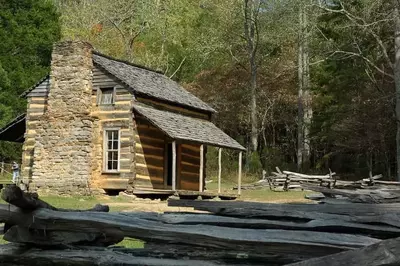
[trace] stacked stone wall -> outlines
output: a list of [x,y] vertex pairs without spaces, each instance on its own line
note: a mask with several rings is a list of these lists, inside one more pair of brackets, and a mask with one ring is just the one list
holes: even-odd
[[36,126],[35,133],[34,159],[30,189],[35,190],[44,190],[49,193],[66,194],[87,194],[91,192],[91,155],[93,147],[93,119],[90,115],[91,110],[92,80],[92,71],[93,67],[92,56],[92,48],[88,43],[68,41],[56,44],[53,51],[50,77],[51,83],[47,101],[47,109]]

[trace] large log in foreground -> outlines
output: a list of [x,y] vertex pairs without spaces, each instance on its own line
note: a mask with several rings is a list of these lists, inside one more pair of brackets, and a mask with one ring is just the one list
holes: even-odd
[[291,266],[318,266],[322,265],[327,266],[359,265],[366,266],[377,266],[400,265],[400,255],[398,251],[400,250],[400,238],[386,240],[376,244],[368,246],[364,248],[356,250],[344,252],[324,257],[307,260],[292,264],[288,264]]
[[109,206],[106,205],[96,204],[93,208],[85,210],[73,210],[67,209],[57,208],[51,205],[44,201],[40,200],[36,193],[31,193],[23,192],[19,187],[13,184],[7,186],[2,190],[1,197],[3,200],[11,204],[24,210],[35,210],[41,208],[59,211],[72,211],[81,212],[86,211],[105,212],[109,212]]
[[[11,212],[7,210],[8,206],[0,206],[0,221],[19,220],[22,214],[25,219],[21,220],[18,225],[32,229],[52,231],[83,232],[90,233],[103,232],[106,236],[108,231],[110,235],[118,234],[147,241],[170,242],[207,247],[212,247],[240,251],[250,250],[267,254],[278,254],[289,257],[295,261],[303,258],[321,256],[360,247],[378,242],[379,240],[371,237],[346,234],[290,230],[260,230],[198,224],[190,225],[165,223],[159,219],[155,220],[153,214],[149,219],[143,215],[128,214],[89,212],[78,213],[72,212],[59,212],[46,209],[40,209],[32,212],[30,217],[17,211]],[[17,238],[13,242],[19,242]]]
[[[169,206],[189,206],[199,210],[205,210],[212,213],[166,213],[162,214],[145,212],[125,213],[109,213],[92,209],[86,211],[58,209],[38,199],[37,195],[19,193],[17,187],[9,186],[3,195],[5,199],[19,206],[0,204],[0,221],[9,225],[4,237],[8,241],[24,245],[18,248],[14,245],[0,246],[0,265],[163,265],[281,265],[320,258],[325,266],[329,266],[329,259],[323,260],[325,256],[338,256],[347,252],[362,252],[363,248],[380,243],[385,239],[400,237],[400,204],[273,204],[246,202],[238,202],[170,200]],[[100,246],[108,246],[118,242],[125,237],[129,237],[145,241],[145,249],[128,249],[112,247],[105,248]],[[343,260],[341,265],[351,265]],[[374,252],[369,255],[374,259]],[[11,195],[13,190],[17,195]]]
[[[106,234],[100,231],[95,233],[82,231],[83,232],[59,231],[50,231],[45,228],[37,228],[26,226],[30,221],[34,221],[35,217],[31,214],[34,210],[45,209],[62,212],[108,212],[110,208],[106,205],[96,204],[93,208],[86,210],[74,210],[57,208],[39,199],[38,194],[24,192],[17,186],[13,184],[5,187],[2,191],[1,198],[12,205],[6,206],[9,212],[9,218],[0,220],[5,223],[4,230],[4,239],[11,242],[22,243],[27,243],[39,245],[81,244],[106,246],[118,243],[123,240],[124,236],[118,232],[113,232]],[[4,211],[4,207],[0,211]],[[20,226],[24,223],[24,226]]]
[[[89,266],[101,265],[114,266],[118,266],[122,265],[131,266],[141,265],[152,266],[186,266],[189,264],[193,266],[203,266],[224,265],[224,264],[205,261],[190,260],[190,261],[179,259],[147,257],[143,256],[135,256],[135,252],[123,252],[123,250],[116,251],[111,249],[89,249],[85,248],[72,250],[49,249],[45,250],[12,245],[0,245],[0,262],[2,266],[14,265],[44,266],[42,265]],[[144,255],[142,251],[140,255]]]

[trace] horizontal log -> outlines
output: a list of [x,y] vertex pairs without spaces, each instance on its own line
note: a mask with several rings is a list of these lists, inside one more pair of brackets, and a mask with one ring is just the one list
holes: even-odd
[[200,157],[195,157],[188,155],[185,154],[181,154],[181,160],[182,162],[186,162],[194,165],[200,165]]
[[[49,249],[43,250],[35,248],[30,248],[13,245],[2,245],[0,248],[0,261],[2,265],[28,265],[32,266],[53,265],[73,265],[86,266],[105,265],[116,266],[123,265],[130,266],[137,265],[166,266],[185,266],[189,264],[195,266],[206,265],[221,265],[216,263],[198,260],[187,260],[155,257],[156,253],[147,252],[154,255],[154,257],[134,256],[135,252],[131,251],[130,253],[126,252],[122,249],[92,249],[84,248],[80,250],[74,249]],[[141,251],[142,254],[138,253],[143,256],[144,251]]]
[[331,178],[331,176],[336,174],[337,173],[332,173],[330,177],[329,173],[328,175],[307,175],[293,172],[287,171],[283,171],[283,173],[287,175],[291,175],[296,176],[302,178],[314,178],[327,179]]
[[327,266],[358,265],[371,266],[400,265],[400,256],[399,252],[400,246],[400,238],[395,238],[397,239],[392,239],[383,241],[360,249],[344,252],[333,255],[307,260],[302,261],[297,263],[289,264],[291,266],[318,266],[322,265]]
[[19,212],[14,209],[8,210],[8,205],[0,205],[0,219],[7,222],[18,221],[18,225],[35,229],[44,229],[52,231],[92,232],[96,233],[103,230],[110,231],[117,229],[122,231],[125,236],[147,241],[170,242],[209,247],[215,247],[237,251],[250,250],[267,254],[286,256],[290,255],[293,260],[321,256],[368,245],[378,242],[378,239],[356,235],[288,230],[264,230],[233,228],[205,225],[182,225],[166,224],[159,221],[153,221],[141,218],[139,214],[136,218],[133,214],[119,213],[82,212],[82,213],[52,211],[47,209],[39,209],[29,214]]
[[200,158],[200,149],[199,151],[195,151],[191,149],[189,149],[185,147],[181,147],[181,152],[183,156],[184,153],[184,155],[193,157],[198,158]]
[[241,217],[276,217],[280,219],[298,219],[303,220],[328,219],[335,219],[345,221],[363,223],[374,223],[383,224],[400,227],[400,204],[395,203],[391,204],[301,204],[283,204],[267,203],[245,202],[227,202],[205,201],[176,200],[170,199],[167,206],[186,207],[192,207],[198,210],[213,212],[219,215]]
[[164,165],[164,158],[160,156],[153,156],[155,157],[145,155],[143,156],[135,156],[136,164],[141,164],[158,166],[163,167]]
[[371,180],[373,181],[383,178],[383,175],[381,174],[373,176],[370,178],[361,179],[363,180],[361,181],[367,182],[371,182]]
[[59,245],[86,245],[107,246],[116,244],[120,242],[124,239],[122,232],[118,230],[97,232],[82,232],[60,231],[29,229],[27,227],[13,226],[4,234],[4,240],[15,243],[33,244],[37,246],[40,245],[46,246]]
[[205,214],[166,213],[168,214],[162,214],[156,217],[152,217],[141,216],[142,218],[152,220],[158,220],[168,224],[174,224],[195,225],[199,224],[210,225],[215,225],[227,227],[240,228],[267,229],[301,230],[325,232],[348,233],[369,235],[380,238],[387,238],[400,237],[400,229],[392,226],[374,225],[364,224],[339,220],[328,220],[318,219],[306,222],[264,219],[241,218],[220,216]]
[[394,181],[387,181],[375,180],[374,183],[376,184],[391,185],[400,185],[400,182]]
[[322,187],[306,185],[303,185],[304,188],[318,192],[320,192],[328,197],[333,197],[339,196],[342,198],[346,198],[349,202],[358,203],[370,203],[374,204],[379,203],[396,203],[400,202],[400,190],[377,190],[379,189],[371,190],[367,189],[361,190],[348,190],[340,189],[342,190],[334,189],[330,189]]
[[153,147],[143,146],[137,143],[136,142],[135,149],[136,153],[142,154],[145,156],[149,155],[154,156],[164,156],[164,149],[162,149],[158,147]]

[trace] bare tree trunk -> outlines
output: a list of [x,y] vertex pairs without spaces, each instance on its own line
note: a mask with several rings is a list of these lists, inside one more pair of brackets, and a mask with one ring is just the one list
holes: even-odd
[[249,59],[251,76],[250,82],[251,104],[250,102],[251,120],[251,152],[257,151],[258,145],[257,113],[257,69],[256,56],[258,36],[257,31],[257,20],[259,5],[259,0],[244,0],[244,12],[245,18],[244,27],[247,44],[247,47]]
[[310,165],[310,156],[311,152],[310,141],[310,128],[313,114],[312,107],[312,96],[310,90],[309,56],[308,39],[308,20],[306,8],[304,3],[300,3],[299,16],[299,22],[300,28],[299,35],[298,58],[298,135],[297,164],[299,170],[307,170]]
[[397,180],[400,181],[400,13],[399,15],[400,8],[400,4],[398,0],[393,0],[394,6],[394,25],[395,29],[394,32],[395,50],[394,73],[394,78],[396,93],[396,118],[397,128],[396,141],[397,153],[396,157],[397,165]]

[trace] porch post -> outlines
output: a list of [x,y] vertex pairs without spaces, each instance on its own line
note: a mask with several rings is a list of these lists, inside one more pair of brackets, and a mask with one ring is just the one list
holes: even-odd
[[177,160],[176,151],[176,141],[173,141],[172,144],[172,190],[175,191],[176,189],[176,158]]
[[201,145],[200,148],[200,164],[199,181],[199,191],[202,192],[203,190],[203,178],[204,174],[203,176],[204,160],[204,145]]
[[221,193],[221,170],[222,172],[221,167],[222,169],[221,162],[222,152],[222,148],[219,148],[218,151],[219,151],[219,155],[217,156],[219,156],[218,161],[219,168],[218,175],[218,193]]
[[242,168],[242,151],[240,151],[239,156],[239,162],[238,166],[239,164],[238,175],[238,195],[242,194],[241,193],[241,184]]

